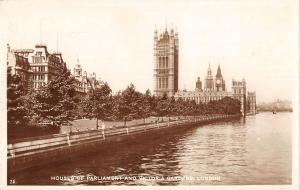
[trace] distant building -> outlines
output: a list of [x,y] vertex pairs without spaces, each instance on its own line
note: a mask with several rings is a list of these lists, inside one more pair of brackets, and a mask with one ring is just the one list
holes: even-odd
[[88,78],[86,70],[83,73],[83,69],[82,69],[78,59],[77,58],[77,63],[74,69],[73,70],[73,76],[75,77],[76,81],[75,88],[79,95],[82,96],[86,95],[89,91],[99,87],[103,84],[103,82],[96,79],[96,74],[93,72]]
[[256,100],[256,92],[248,92],[247,97],[247,114],[251,114],[249,115],[255,114],[257,113]]
[[167,27],[164,32],[158,34],[157,30],[154,31],[154,94],[157,96],[161,96],[166,93],[169,97],[174,95],[178,89],[178,60],[179,44],[178,33],[172,29],[168,32]]
[[196,91],[198,91],[202,92],[202,83],[200,79],[200,77],[198,77],[196,83]]
[[218,100],[228,96],[232,96],[232,94],[231,93],[226,91],[225,86],[225,82],[222,75],[220,65],[219,65],[216,77],[214,78],[211,71],[210,64],[207,71],[207,75],[205,81],[204,89],[202,91],[202,83],[199,76],[196,82],[196,86],[195,91],[187,91],[185,90],[181,91],[179,90],[174,96],[176,99],[181,98],[185,100],[189,99],[190,100],[195,100],[197,104],[198,103],[202,102],[203,103],[208,103],[209,101]]
[[21,81],[24,87],[24,92],[25,94],[31,91],[32,89],[32,73],[33,73],[31,69],[30,64],[28,61],[28,58],[25,57],[14,53],[10,48],[9,44],[7,44],[7,74],[10,75],[18,75],[21,77]]
[[[232,80],[232,89],[231,93],[226,91],[225,81],[223,78],[221,71],[220,65],[218,66],[217,73],[214,79],[211,69],[209,64],[206,78],[205,81],[205,86],[203,91],[202,88],[202,81],[201,83],[200,78],[199,76],[196,82],[196,87],[195,91],[180,90],[174,95],[175,99],[177,99],[181,98],[184,100],[194,100],[197,104],[202,103],[208,103],[209,101],[213,101],[220,100],[225,97],[231,97],[235,99],[238,99],[241,103],[241,113],[246,116],[246,82],[244,79],[241,81]],[[256,97],[252,96],[251,100]]]
[[25,58],[29,62],[31,71],[32,89],[33,90],[37,90],[41,87],[47,84],[56,77],[57,77],[59,73],[62,69],[66,67],[66,64],[62,58],[62,57],[61,53],[55,52],[57,53],[49,53],[46,45],[36,45],[34,49],[17,49],[11,50],[16,56]]
[[[51,81],[55,79],[59,74],[61,70],[66,68],[66,64],[62,58],[62,54],[58,52],[50,53],[49,52],[46,45],[36,45],[34,49],[11,49],[8,44],[7,59],[7,69],[8,73],[20,75],[24,84],[26,85],[26,93],[31,91],[40,89],[42,86],[46,85]],[[73,71],[73,75],[76,80],[75,88],[79,95],[84,95],[90,90],[98,87],[103,84],[103,82],[96,80],[96,74],[94,73],[89,76],[88,77],[86,72],[83,72],[78,59],[78,61]]]
[[221,71],[220,65],[218,65],[217,73],[215,79],[215,90],[219,92],[221,91],[225,91],[225,80],[223,80],[223,77]]
[[214,81],[211,70],[210,65],[209,66],[207,71],[207,75],[205,80],[205,84],[204,91],[206,92],[210,92],[214,91],[215,87],[214,89]]
[[245,117],[246,113],[246,82],[244,78],[242,81],[240,81],[232,80],[232,95],[231,97],[240,101],[241,105],[241,112]]

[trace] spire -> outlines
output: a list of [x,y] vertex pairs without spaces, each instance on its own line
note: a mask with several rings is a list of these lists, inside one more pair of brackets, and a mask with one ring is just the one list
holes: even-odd
[[154,39],[158,40],[157,39],[158,37],[158,33],[156,25],[155,26],[154,35]]
[[207,74],[208,72],[208,76],[211,76],[211,71],[210,62],[208,68]]
[[76,66],[79,66],[80,67],[79,57],[77,53],[77,62]]
[[166,16],[165,25],[165,31],[167,31],[167,18]]
[[221,78],[222,77],[220,65],[219,63],[216,76],[217,78]]

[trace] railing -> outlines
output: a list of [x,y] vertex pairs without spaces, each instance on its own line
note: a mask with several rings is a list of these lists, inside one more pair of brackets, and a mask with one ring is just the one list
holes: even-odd
[[17,140],[7,146],[8,153],[7,154],[8,158],[18,157],[25,155],[33,154],[39,151],[43,151],[53,149],[60,148],[64,146],[69,146],[81,143],[91,142],[95,141],[104,140],[109,137],[127,135],[129,134],[140,133],[144,131],[155,130],[155,129],[171,127],[180,125],[185,124],[202,122],[206,121],[226,118],[236,116],[235,114],[230,116],[226,115],[216,115],[214,116],[188,116],[183,119],[177,120],[173,120],[168,122],[156,123],[148,123],[140,125],[136,125],[128,126],[103,129],[72,133],[64,134],[51,135],[47,136],[35,137]]

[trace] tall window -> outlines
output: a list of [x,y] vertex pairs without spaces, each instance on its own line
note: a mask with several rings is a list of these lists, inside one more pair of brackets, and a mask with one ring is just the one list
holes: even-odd
[[159,88],[161,88],[161,78],[159,78]]
[[166,78],[166,88],[168,88],[168,78]]
[[168,66],[168,57],[166,57],[166,69]]

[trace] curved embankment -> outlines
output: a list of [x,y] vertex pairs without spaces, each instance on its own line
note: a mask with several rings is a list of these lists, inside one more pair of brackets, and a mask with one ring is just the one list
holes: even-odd
[[90,152],[98,152],[106,148],[111,148],[119,143],[137,142],[142,144],[143,140],[148,140],[152,138],[163,138],[163,134],[177,132],[192,127],[218,121],[222,121],[240,118],[240,114],[235,115],[220,115],[210,116],[188,117],[184,119],[168,122],[153,124],[141,125],[118,128],[112,128],[80,132],[68,134],[61,134],[38,137],[17,140],[8,145],[7,161],[8,173],[9,174],[40,165],[46,164],[52,162],[64,161]]

